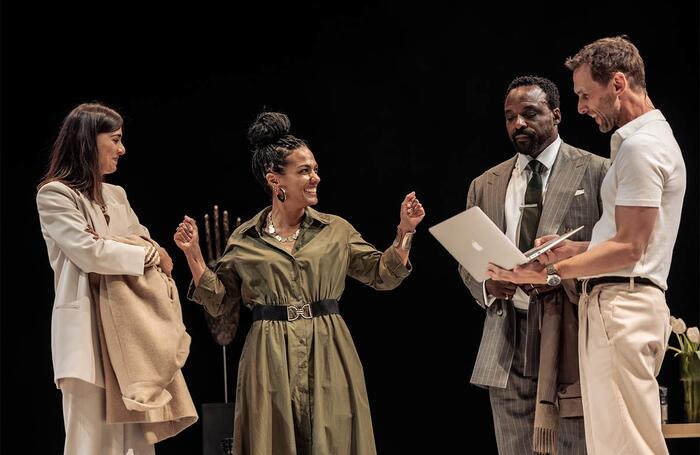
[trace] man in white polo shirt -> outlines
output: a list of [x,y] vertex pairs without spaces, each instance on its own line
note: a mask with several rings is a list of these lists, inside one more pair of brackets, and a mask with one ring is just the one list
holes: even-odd
[[664,293],[679,225],[686,182],[686,172],[682,154],[669,125],[660,111],[655,109],[646,91],[643,61],[636,47],[624,37],[600,39],[586,46],[564,64],[573,72],[574,91],[579,96],[578,111],[594,118],[602,133],[618,127],[611,139],[611,166],[602,184],[603,215],[594,228],[590,242],[568,242],[544,256],[541,263],[507,271],[491,266],[491,278],[519,283],[555,282],[563,278],[579,277],[582,291],[579,307],[579,358],[587,449],[590,455],[618,454],[668,454],[662,432],[657,378],[670,334],[669,312]]

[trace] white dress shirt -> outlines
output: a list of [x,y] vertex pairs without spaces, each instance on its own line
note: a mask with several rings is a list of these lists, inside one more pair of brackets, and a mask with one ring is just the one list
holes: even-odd
[[[528,183],[532,175],[531,170],[526,166],[533,158],[527,155],[519,153],[507,187],[505,202],[506,235],[514,244],[518,245],[520,223],[522,215],[522,208]],[[546,191],[551,169],[555,161],[562,141],[558,135],[555,140],[538,155],[536,159],[546,167],[541,176],[543,185],[542,194],[542,201],[543,205],[546,195]],[[530,298],[519,286],[512,298],[515,307],[524,310],[528,309]],[[487,294],[484,281],[483,289],[485,305],[490,306],[496,298]]]

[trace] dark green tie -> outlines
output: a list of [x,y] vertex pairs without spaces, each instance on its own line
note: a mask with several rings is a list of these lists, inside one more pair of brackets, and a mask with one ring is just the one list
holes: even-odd
[[533,247],[536,236],[542,209],[542,192],[543,186],[541,174],[547,169],[541,162],[532,159],[527,166],[531,172],[531,177],[528,183],[523,204],[518,245],[521,251],[527,251]]

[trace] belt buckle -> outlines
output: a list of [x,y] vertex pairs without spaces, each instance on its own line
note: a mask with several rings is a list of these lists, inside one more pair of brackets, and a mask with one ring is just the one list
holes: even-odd
[[300,306],[294,305],[287,305],[287,320],[290,322],[294,321],[301,317],[304,319],[309,319],[313,318],[311,308],[309,303]]

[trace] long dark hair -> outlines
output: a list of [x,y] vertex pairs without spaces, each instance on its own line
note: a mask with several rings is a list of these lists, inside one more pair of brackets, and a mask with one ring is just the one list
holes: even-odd
[[254,176],[269,194],[270,190],[265,177],[268,172],[283,174],[286,163],[286,158],[296,149],[307,146],[306,141],[289,134],[291,125],[288,117],[284,114],[276,112],[264,112],[259,114],[248,130],[248,137],[253,154],[251,166]]
[[57,137],[51,149],[48,169],[37,188],[39,188],[52,181],[59,181],[88,197],[91,201],[104,204],[101,188],[103,178],[99,166],[99,157],[97,145],[97,135],[103,133],[109,133],[117,130],[123,126],[123,120],[119,113],[100,103],[85,103],[79,105],[70,112],[63,121]]

